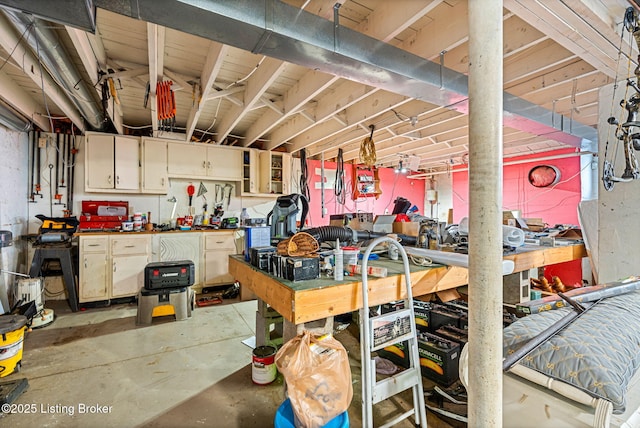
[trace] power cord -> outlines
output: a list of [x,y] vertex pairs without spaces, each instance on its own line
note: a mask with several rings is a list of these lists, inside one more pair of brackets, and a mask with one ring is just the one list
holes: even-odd
[[306,198],[308,202],[312,202],[311,201],[310,193],[308,185],[308,168],[306,156],[306,149],[302,149],[300,152],[301,174],[300,179],[300,193]]
[[338,152],[336,164],[336,176],[334,186],[334,191],[336,198],[336,202],[341,205],[345,205],[345,197],[346,197],[344,189],[344,170],[343,149],[339,148]]

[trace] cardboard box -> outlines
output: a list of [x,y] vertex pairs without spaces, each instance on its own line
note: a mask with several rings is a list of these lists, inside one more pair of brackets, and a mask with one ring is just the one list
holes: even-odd
[[374,217],[373,213],[355,213],[353,219],[349,222],[349,227],[354,230],[364,230],[373,231],[373,221]]
[[393,222],[393,233],[403,234],[409,236],[418,236],[419,229],[420,225],[418,222]]
[[544,221],[540,218],[524,218],[523,220],[525,221],[527,226],[528,230],[535,232],[539,232],[545,229],[545,225]]
[[373,225],[373,232],[385,233],[389,234],[393,232],[393,226],[396,215],[378,215],[375,219]]

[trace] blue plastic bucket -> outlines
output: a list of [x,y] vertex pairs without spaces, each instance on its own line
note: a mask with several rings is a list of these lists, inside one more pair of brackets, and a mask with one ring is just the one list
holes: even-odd
[[[274,424],[275,428],[294,428],[294,416],[292,407],[289,399],[286,399],[279,407],[276,413]],[[324,425],[324,428],[349,428],[349,422],[348,413],[345,411]]]

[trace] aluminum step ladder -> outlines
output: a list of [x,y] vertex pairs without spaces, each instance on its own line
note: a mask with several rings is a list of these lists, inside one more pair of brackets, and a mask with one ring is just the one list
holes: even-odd
[[[413,393],[413,408],[386,422],[381,428],[390,427],[415,414],[415,424],[423,427],[427,427],[425,406],[419,358],[408,257],[403,247],[394,239],[387,237],[381,237],[372,241],[363,255],[362,274],[363,307],[359,311],[359,321],[361,346],[362,382],[362,415],[363,427],[373,427],[373,405],[411,388]],[[406,291],[405,308],[371,318],[369,310],[368,287],[368,259],[374,247],[385,242],[396,247],[403,260]],[[405,370],[378,381],[376,374],[375,360],[371,356],[372,352],[402,341],[406,341],[409,360],[409,367]]]

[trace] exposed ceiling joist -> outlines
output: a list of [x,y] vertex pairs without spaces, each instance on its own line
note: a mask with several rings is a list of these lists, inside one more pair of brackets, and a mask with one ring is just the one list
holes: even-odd
[[[153,0],[140,0],[135,11],[104,1],[98,1],[99,5],[115,12],[201,36],[243,49],[302,65],[407,96],[468,113],[467,82],[466,76],[347,28],[340,27],[339,39],[334,39],[334,23],[285,4],[265,1],[264,8],[255,7],[255,3],[248,0],[238,0],[231,3],[203,3],[195,0],[165,1],[161,9]],[[575,125],[572,135],[551,125],[552,113],[527,101],[504,93],[505,125],[540,135],[577,147],[597,139],[595,128]],[[220,127],[219,139],[227,136],[231,128],[227,125]],[[315,28],[309,33],[306,28]],[[368,52],[377,52],[374,57]]]

